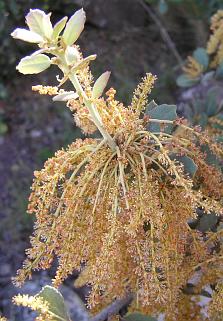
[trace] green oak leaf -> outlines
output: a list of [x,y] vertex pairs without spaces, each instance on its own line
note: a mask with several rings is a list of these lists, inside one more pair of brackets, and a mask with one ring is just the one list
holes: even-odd
[[[152,119],[165,120],[170,120],[172,121],[176,119],[177,118],[176,109],[176,105],[172,105],[162,104],[163,105],[159,105],[150,110],[148,110],[146,114]],[[149,122],[148,126],[147,124],[147,129],[152,132],[159,132],[161,131],[160,124],[158,123]],[[170,133],[172,132],[173,128],[173,124],[167,124],[164,129],[163,132],[171,134]]]

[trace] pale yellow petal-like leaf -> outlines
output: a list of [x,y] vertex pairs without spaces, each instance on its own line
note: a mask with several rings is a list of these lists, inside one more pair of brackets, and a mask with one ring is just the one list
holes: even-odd
[[16,68],[18,71],[24,74],[36,74],[41,72],[49,67],[51,63],[51,61],[49,57],[43,54],[37,54],[39,55],[28,56],[24,57],[19,63]]
[[71,45],[76,41],[83,30],[86,19],[86,17],[85,13],[83,9],[79,9],[74,15],[73,14],[67,23],[62,37],[65,44],[70,46]]
[[66,92],[56,95],[57,96],[53,97],[53,101],[66,101],[74,99],[77,99],[79,97],[77,93],[73,91],[68,91],[70,92]]
[[58,37],[61,32],[64,28],[68,19],[68,17],[65,17],[60,20],[54,25],[52,38],[56,40],[57,40]]
[[27,15],[26,18],[26,22],[31,31],[35,32],[45,38],[46,38],[50,39],[52,35],[53,31],[52,22],[51,24],[50,18],[50,14],[44,14],[46,13],[41,10],[37,9],[30,9],[30,11]]
[[16,28],[11,34],[11,35],[13,38],[22,40],[27,42],[34,43],[39,43],[43,41],[43,39],[40,35],[36,33],[25,29],[20,28]]
[[104,73],[96,80],[96,81],[93,87],[92,96],[94,98],[99,98],[102,94],[105,88],[106,87],[111,73],[108,71]]

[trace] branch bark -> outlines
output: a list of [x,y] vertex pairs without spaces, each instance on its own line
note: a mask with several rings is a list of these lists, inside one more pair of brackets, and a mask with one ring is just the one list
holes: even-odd
[[183,61],[176,47],[169,34],[155,13],[151,8],[151,7],[144,2],[144,0],[138,0],[139,3],[145,10],[146,11],[157,26],[163,39],[167,46],[173,54],[180,65],[183,65]]
[[108,318],[113,315],[118,314],[121,309],[129,305],[133,299],[133,294],[130,294],[124,298],[116,300],[107,307],[105,308],[95,316],[90,319],[89,321],[104,321]]

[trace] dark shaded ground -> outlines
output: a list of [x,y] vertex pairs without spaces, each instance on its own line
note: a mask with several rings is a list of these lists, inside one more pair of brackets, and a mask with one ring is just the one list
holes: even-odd
[[[31,318],[20,314],[10,307],[10,298],[16,291],[10,282],[10,278],[22,263],[32,224],[32,218],[26,214],[27,200],[34,170],[42,167],[45,160],[49,157],[58,149],[73,141],[80,134],[74,126],[72,116],[63,104],[56,104],[52,102],[50,97],[43,97],[31,92],[31,86],[40,82],[49,85],[55,83],[54,74],[46,72],[40,78],[26,77],[17,74],[15,79],[5,82],[9,97],[0,103],[0,108],[8,127],[8,132],[0,137],[0,263],[0,310],[13,320],[16,314],[17,321],[23,318],[27,321]],[[80,40],[80,44],[85,54],[97,53],[98,58],[93,65],[93,71],[96,76],[107,69],[112,71],[111,85],[117,87],[119,98],[126,102],[130,101],[132,92],[142,76],[148,71],[158,75],[159,80],[151,98],[157,98],[160,103],[174,103],[176,99],[175,75],[172,68],[176,66],[175,59],[162,40],[159,31],[148,15],[136,0],[97,0],[93,1],[84,1],[84,6],[87,12],[87,26]],[[185,57],[190,50],[196,47],[197,40],[192,35],[192,27],[188,26],[188,33],[184,36],[186,22],[176,15],[171,24],[166,23],[171,35]],[[41,273],[39,278],[25,289],[29,292],[35,292],[43,282],[49,283],[48,273]]]

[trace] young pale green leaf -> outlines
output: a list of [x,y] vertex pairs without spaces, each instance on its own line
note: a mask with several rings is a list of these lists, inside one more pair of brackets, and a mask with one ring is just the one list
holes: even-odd
[[[151,119],[166,120],[170,120],[172,121],[176,119],[177,117],[176,110],[176,106],[174,105],[161,104],[163,105],[159,105],[151,110],[148,111],[147,114]],[[147,129],[152,132],[160,132],[161,130],[161,125],[160,123],[156,123],[151,121],[147,126]],[[164,129],[163,132],[167,133],[171,133],[173,128],[173,125],[171,124],[167,124]]]
[[36,33],[40,35],[45,38],[50,39],[52,35],[53,31],[52,22],[51,24],[50,18],[50,14],[44,14],[46,13],[41,10],[37,9],[30,9],[30,11],[26,16],[26,22],[30,30],[31,31]]
[[193,56],[197,61],[198,62],[203,66],[204,70],[206,70],[209,64],[209,57],[206,50],[203,48],[198,48],[193,52]]
[[187,175],[188,173],[190,177],[193,177],[195,174],[197,170],[197,166],[191,158],[187,156],[180,156],[173,154],[172,156],[171,154],[171,159],[175,159],[176,160],[182,164],[183,164],[184,168],[184,171]]
[[98,55],[91,55],[87,57],[82,60],[74,66],[73,66],[71,70],[74,72],[77,72],[75,71],[80,70],[86,67],[90,62],[91,61],[95,60],[97,56]]
[[81,9],[74,13],[74,16],[73,14],[67,23],[62,37],[63,40],[66,45],[71,46],[78,38],[82,31],[83,31],[86,18],[86,17],[85,13],[83,9]]
[[157,321],[157,319],[151,316],[146,315],[136,312],[132,313],[131,313],[124,317],[124,320],[129,321]]
[[37,54],[39,55],[28,56],[24,57],[19,63],[16,68],[18,71],[24,74],[36,74],[41,72],[46,69],[51,65],[51,61],[49,57],[43,54]]
[[58,290],[53,287],[46,285],[48,286],[43,287],[43,289],[35,296],[41,298],[49,304],[49,310],[55,315],[54,319],[59,321],[63,320],[70,321],[69,315],[66,308],[63,296],[61,294]]
[[111,72],[107,71],[108,72],[103,73],[96,81],[93,87],[92,96],[94,98],[99,98],[102,94],[104,90],[107,85]]
[[53,30],[52,39],[57,40],[61,32],[64,28],[68,19],[68,17],[64,17],[55,24]]
[[68,91],[70,92],[65,92],[57,95],[53,97],[53,101],[66,101],[74,99],[77,99],[79,97],[78,94],[73,91]]
[[178,86],[181,87],[190,87],[197,83],[199,80],[199,78],[194,79],[190,78],[186,75],[183,74],[179,76],[176,81]]
[[65,51],[65,58],[68,65],[72,65],[78,63],[80,58],[80,55],[78,51],[75,47],[67,46],[66,50]]
[[20,28],[16,28],[11,34],[11,35],[13,38],[21,40],[32,43],[39,43],[43,41],[43,39],[40,35],[36,33],[25,29]]

